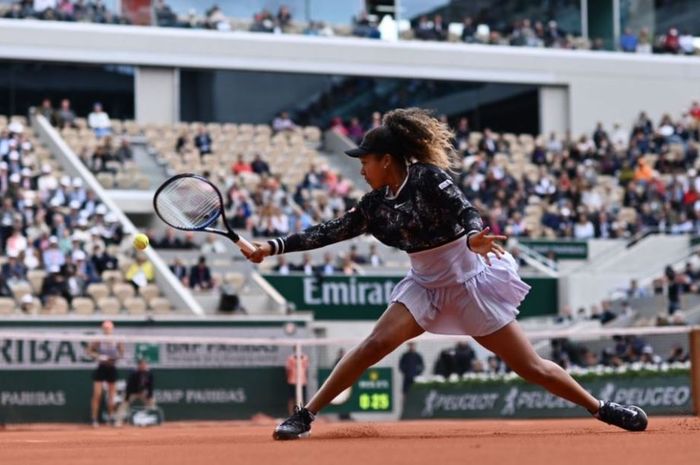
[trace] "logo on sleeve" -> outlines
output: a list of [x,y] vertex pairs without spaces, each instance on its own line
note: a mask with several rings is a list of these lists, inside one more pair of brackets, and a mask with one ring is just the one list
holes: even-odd
[[443,190],[448,187],[448,186],[453,184],[452,180],[448,179],[440,183],[438,187],[442,190]]

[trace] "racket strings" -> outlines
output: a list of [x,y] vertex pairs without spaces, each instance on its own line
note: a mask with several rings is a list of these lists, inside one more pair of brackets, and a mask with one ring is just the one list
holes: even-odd
[[213,187],[204,181],[186,177],[177,179],[162,189],[156,200],[158,211],[165,221],[173,226],[186,229],[197,229],[208,225],[213,219],[219,215],[221,207],[219,196]]

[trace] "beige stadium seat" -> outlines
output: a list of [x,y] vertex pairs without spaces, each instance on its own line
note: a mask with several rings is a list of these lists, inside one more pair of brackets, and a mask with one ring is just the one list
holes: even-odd
[[43,270],[32,270],[27,272],[27,277],[28,281],[29,281],[34,294],[39,294],[41,290],[44,279],[47,273]]
[[114,297],[105,297],[98,300],[98,305],[99,309],[102,314],[111,315],[120,314],[121,305],[118,299]]
[[109,288],[106,284],[102,283],[93,283],[87,286],[86,293],[96,302],[105,297],[109,296],[110,292]]
[[150,301],[150,306],[154,313],[159,314],[166,314],[172,312],[172,307],[170,302],[168,299],[161,297],[156,297]]
[[227,272],[224,276],[224,282],[233,286],[236,290],[240,290],[243,286],[246,280],[245,275],[239,272]]
[[6,297],[0,297],[0,315],[6,315],[14,313],[16,308],[16,303],[12,298]]
[[125,303],[126,299],[134,297],[135,293],[134,287],[130,284],[126,283],[116,283],[113,288],[113,294],[120,302]]
[[139,295],[147,302],[151,302],[151,300],[159,296],[160,292],[156,284],[148,284],[140,288],[139,289]]
[[32,288],[30,284],[25,282],[21,282],[11,286],[11,289],[16,300],[19,302],[23,296],[32,293]]
[[104,283],[110,286],[114,287],[115,284],[123,282],[124,278],[122,272],[118,270],[104,270],[101,276]]
[[112,189],[114,186],[114,175],[111,174],[113,173],[98,173],[97,176],[97,182],[98,182],[106,189]]
[[46,304],[42,312],[43,314],[63,315],[67,314],[69,309],[69,305],[66,299],[62,297],[56,296],[52,296],[47,299]]
[[145,313],[147,308],[146,302],[142,298],[138,297],[131,297],[124,300],[124,306],[129,314],[136,315],[140,315]]
[[77,297],[72,300],[72,307],[75,314],[84,315],[90,315],[94,313],[95,309],[95,305],[92,299],[84,297]]

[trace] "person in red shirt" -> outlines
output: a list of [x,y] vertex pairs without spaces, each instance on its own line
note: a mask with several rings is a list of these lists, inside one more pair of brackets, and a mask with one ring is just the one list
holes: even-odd
[[233,164],[231,169],[233,174],[236,175],[243,173],[252,173],[253,171],[251,166],[249,163],[245,162],[242,155],[239,155],[237,159],[236,163]]
[[[294,412],[294,408],[296,404],[297,363],[297,358],[295,353],[291,353],[287,359],[286,364],[286,372],[288,388],[288,411],[291,416]],[[309,357],[305,354],[301,354],[301,370],[300,379],[302,387],[302,398],[306,400],[306,389],[308,378]]]

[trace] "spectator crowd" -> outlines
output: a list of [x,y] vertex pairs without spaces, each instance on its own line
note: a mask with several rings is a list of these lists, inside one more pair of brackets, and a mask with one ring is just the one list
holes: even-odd
[[[423,15],[411,20],[407,28],[394,25],[395,31],[389,35],[398,33],[401,38],[429,41],[460,41],[466,43],[570,49],[602,50],[607,49],[601,38],[586,39],[561,28],[555,19],[537,18],[521,18],[505,26],[503,21],[493,25],[487,20],[467,16],[462,19],[444,18],[440,13],[431,16]],[[346,25],[329,25],[321,21],[310,20],[306,22],[295,21],[291,9],[285,5],[280,5],[275,13],[263,7],[248,20],[227,17],[217,4],[213,4],[200,15],[193,9],[183,15],[178,15],[165,0],[154,0],[152,24],[162,27],[217,30],[221,31],[242,30],[264,33],[293,33],[314,36],[350,35],[363,38],[378,39],[383,38],[381,18],[363,11],[353,17],[351,23]],[[107,9],[102,0],[18,0],[9,5],[1,14],[6,18],[19,19],[29,18],[47,20],[112,24],[131,24],[130,19]],[[690,31],[671,27],[666,32],[654,36],[647,27],[636,31],[626,28],[615,45],[616,50],[635,53],[658,53],[692,55],[696,53],[694,38]]]

